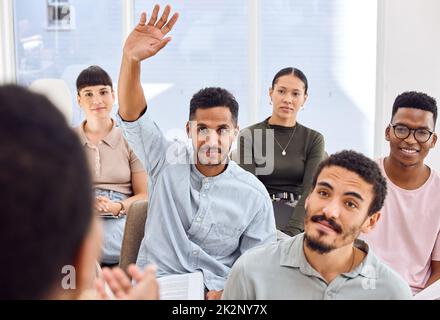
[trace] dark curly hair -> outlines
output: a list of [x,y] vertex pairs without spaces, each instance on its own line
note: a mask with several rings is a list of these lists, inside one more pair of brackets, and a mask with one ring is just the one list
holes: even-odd
[[92,186],[86,157],[77,135],[70,129],[63,116],[47,98],[16,86],[0,87],[0,201],[2,209],[0,228],[0,241],[2,248],[0,263],[2,270],[0,274],[0,299],[46,299],[57,289],[61,289],[63,266],[73,266],[79,250],[90,227],[92,219]]
[[217,107],[226,107],[230,110],[234,124],[237,125],[238,119],[239,105],[235,98],[231,93],[226,90],[222,88],[214,87],[210,87],[202,89],[193,96],[190,103],[190,112],[189,119],[192,120],[194,119],[197,109],[207,109]]
[[387,186],[386,181],[377,164],[372,160],[360,153],[345,150],[332,155],[328,158],[321,162],[317,169],[316,173],[313,180],[313,190],[316,186],[318,177],[324,168],[335,166],[341,167],[357,174],[366,182],[373,186],[374,197],[368,211],[368,215],[370,216],[379,211],[380,211],[383,206],[387,193]]
[[392,121],[399,108],[413,108],[431,112],[433,114],[434,122],[434,129],[436,124],[437,118],[437,107],[436,100],[432,97],[424,93],[412,91],[408,91],[401,94],[396,98],[393,105],[392,116]]

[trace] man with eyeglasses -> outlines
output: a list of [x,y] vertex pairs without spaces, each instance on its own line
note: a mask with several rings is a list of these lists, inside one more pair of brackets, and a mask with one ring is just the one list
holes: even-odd
[[437,107],[435,99],[423,93],[415,92],[405,92],[397,97],[393,106],[391,124],[386,128],[385,137],[390,145],[390,152],[388,157],[377,160],[387,180],[388,193],[382,213],[382,221],[378,224],[377,228],[367,235],[362,236],[369,244],[376,254],[405,278],[415,294],[432,284],[440,278],[440,175],[434,170],[426,165],[424,161],[430,150],[435,147],[437,136],[435,132],[435,126],[437,118]]

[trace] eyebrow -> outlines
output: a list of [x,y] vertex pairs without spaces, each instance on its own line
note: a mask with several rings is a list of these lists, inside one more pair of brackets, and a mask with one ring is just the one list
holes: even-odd
[[394,126],[399,125],[408,127],[410,129],[415,130],[420,129],[424,129],[429,131],[433,131],[430,127],[426,126],[425,126],[414,128],[411,127],[406,124],[398,122],[394,124]]
[[[283,86],[279,85],[278,85],[279,90],[280,89],[284,89],[286,90],[289,89]],[[292,89],[292,91],[301,92],[301,89]]]
[[361,195],[355,192],[348,192],[343,195],[345,195],[352,196],[360,200],[360,201],[364,201],[364,200]]
[[324,187],[331,189],[329,190],[334,190],[334,189],[329,183],[325,182],[318,182],[318,185]]
[[[110,90],[110,88],[104,87],[96,90],[100,91],[105,90]],[[83,92],[93,92],[93,90],[89,89],[82,89]]]
[[[227,124],[221,124],[217,126],[217,129],[225,128],[229,128],[231,127]],[[197,126],[198,128],[203,127],[209,128],[208,127],[206,124],[202,123],[198,123]]]
[[[347,196],[352,196],[360,200],[360,201],[364,201],[363,197],[358,193],[356,192],[347,192],[343,194]],[[325,182],[319,182],[318,185],[324,187],[325,187],[333,191],[334,189],[329,183]]]

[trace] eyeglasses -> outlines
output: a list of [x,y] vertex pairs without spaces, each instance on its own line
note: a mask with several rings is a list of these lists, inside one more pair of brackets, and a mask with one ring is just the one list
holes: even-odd
[[413,135],[416,141],[420,143],[424,143],[428,141],[430,139],[434,132],[432,132],[428,130],[423,128],[411,129],[404,125],[398,124],[400,125],[394,125],[390,124],[390,125],[393,129],[396,137],[400,139],[404,140],[410,136],[411,132],[413,132]]

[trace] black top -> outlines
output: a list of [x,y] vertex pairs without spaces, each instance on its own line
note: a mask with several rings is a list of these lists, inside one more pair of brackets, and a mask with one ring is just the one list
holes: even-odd
[[[298,123],[293,127],[286,127],[268,124],[269,118],[264,121],[242,130],[239,137],[239,153],[238,157],[240,166],[258,177],[266,187],[269,193],[288,192],[301,195],[301,199],[296,207],[286,228],[283,232],[292,235],[304,229],[304,202],[310,190],[315,170],[324,157],[325,151],[323,135]],[[285,148],[285,155],[282,154]]]

